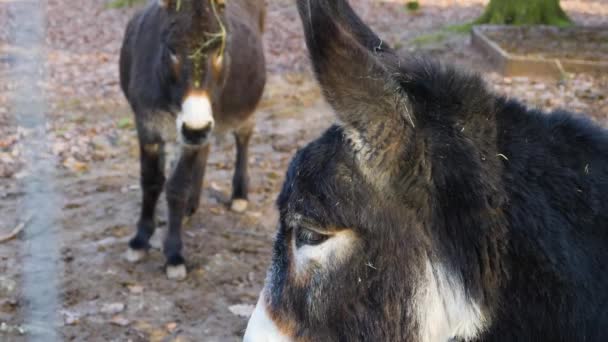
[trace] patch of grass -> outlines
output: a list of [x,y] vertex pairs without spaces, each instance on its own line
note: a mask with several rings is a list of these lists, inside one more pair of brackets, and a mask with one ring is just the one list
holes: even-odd
[[131,7],[137,4],[142,3],[145,1],[143,0],[114,0],[112,1],[106,5],[107,8],[116,9],[127,7]]
[[465,34],[470,33],[474,24],[473,22],[464,24],[456,25],[451,25],[444,28],[443,30],[448,32],[457,33],[461,33]]
[[405,6],[408,11],[417,11],[420,7],[420,5],[418,1],[408,1],[405,5]]
[[134,123],[132,119],[133,118],[125,117],[119,120],[117,124],[117,127],[121,129],[130,129],[134,128]]
[[454,25],[450,25],[431,33],[421,35],[413,39],[411,42],[416,45],[427,45],[441,42],[448,38],[451,34],[466,34],[470,32],[474,24],[472,23],[466,23],[468,24]]
[[446,32],[440,31],[421,35],[413,39],[411,42],[416,45],[427,45],[435,43],[438,43],[446,39],[448,35]]

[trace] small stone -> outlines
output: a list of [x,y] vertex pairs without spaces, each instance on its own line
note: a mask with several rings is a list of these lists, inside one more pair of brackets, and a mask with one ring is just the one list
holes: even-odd
[[7,333],[17,333],[21,335],[24,335],[27,331],[23,326],[17,325],[10,325],[4,322],[0,323],[0,332]]
[[125,308],[125,304],[123,303],[111,303],[107,304],[104,304],[101,309],[101,312],[105,314],[116,314],[122,312]]
[[251,212],[247,213],[248,216],[253,218],[258,219],[262,218],[263,214],[260,212]]
[[165,327],[169,333],[172,333],[177,329],[178,325],[176,322],[167,323]]
[[210,207],[209,206],[208,211],[215,215],[220,215],[224,214],[224,210],[220,207]]
[[130,292],[130,293],[135,294],[142,294],[144,290],[144,289],[142,286],[138,285],[129,285],[128,288]]
[[128,319],[121,315],[117,315],[113,317],[112,318],[110,321],[113,325],[115,325],[123,327],[130,325],[130,321]]
[[255,305],[245,304],[239,304],[237,305],[233,305],[228,308],[229,311],[233,314],[237,316],[246,318],[250,317],[255,309]]
[[67,143],[63,142],[57,142],[53,144],[52,149],[53,154],[58,155],[59,155],[64,152],[67,148]]
[[17,287],[17,282],[5,276],[0,276],[0,296],[4,297],[8,297],[14,293]]
[[217,192],[221,192],[223,191],[222,187],[215,182],[211,182],[209,186],[212,190]]
[[65,325],[69,325],[69,326],[78,324],[80,320],[80,315],[79,315],[76,313],[67,311],[63,311],[64,321]]

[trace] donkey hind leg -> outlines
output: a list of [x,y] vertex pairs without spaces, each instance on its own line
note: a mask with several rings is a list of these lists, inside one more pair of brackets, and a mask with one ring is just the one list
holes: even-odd
[[129,248],[127,252],[127,260],[131,262],[135,262],[139,261],[145,257],[150,247],[149,241],[155,230],[155,210],[158,199],[163,189],[165,181],[164,170],[164,146],[162,143],[150,144],[144,144],[140,142],[141,185],[143,198],[140,216],[137,226],[137,234],[129,241]]
[[207,144],[200,148],[197,155],[196,160],[194,164],[193,177],[192,184],[189,190],[189,194],[186,211],[186,216],[192,216],[197,210],[200,204],[200,200],[204,179],[207,161],[211,145]]
[[236,143],[236,148],[237,152],[234,175],[233,178],[233,188],[231,204],[231,210],[238,213],[245,212],[248,206],[248,152],[250,139],[252,135],[254,126],[253,120],[252,119],[234,133]]
[[195,167],[200,151],[199,147],[182,146],[181,150],[181,154],[173,172],[166,187],[166,194],[168,206],[169,224],[169,228],[163,246],[166,259],[166,274],[169,279],[180,280],[185,279],[187,273],[185,265],[185,261],[182,255],[182,243],[181,234],[182,220],[184,219],[190,195],[189,189],[193,181],[195,171]]

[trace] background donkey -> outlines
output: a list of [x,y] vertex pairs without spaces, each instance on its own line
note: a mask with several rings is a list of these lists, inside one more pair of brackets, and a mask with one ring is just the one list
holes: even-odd
[[561,111],[546,115],[490,93],[479,78],[423,59],[401,59],[357,17],[345,0],[297,0],[314,69],[325,95],[341,122],[295,155],[278,201],[280,221],[267,282],[246,332],[245,341],[446,341],[450,339],[492,341],[605,341],[608,336],[608,181],[608,133],[584,119]]
[[136,235],[130,242],[128,260],[139,261],[149,248],[149,241],[155,229],[154,215],[156,203],[165,184],[164,167],[164,144],[176,140],[180,142],[180,156],[165,188],[169,211],[169,230],[164,242],[164,251],[167,261],[167,277],[177,279],[185,279],[186,271],[182,255],[181,226],[184,215],[192,215],[198,207],[209,148],[208,140],[211,132],[231,130],[235,132],[237,151],[237,161],[233,180],[232,209],[239,212],[247,209],[247,172],[248,146],[254,124],[252,115],[261,97],[265,83],[265,63],[261,36],[263,29],[265,6],[263,0],[194,0],[154,0],[129,22],[122,47],[120,62],[121,86],[135,114],[141,153],[141,181],[143,193],[143,202]]

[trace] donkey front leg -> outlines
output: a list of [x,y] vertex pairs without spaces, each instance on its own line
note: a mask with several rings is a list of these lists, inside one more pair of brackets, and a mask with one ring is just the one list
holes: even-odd
[[234,134],[236,142],[236,150],[237,154],[233,179],[233,188],[231,206],[232,211],[239,213],[245,212],[248,206],[248,152],[250,139],[253,133],[254,121],[250,119],[246,124],[237,130]]
[[165,181],[164,170],[164,147],[163,143],[149,144],[140,143],[140,165],[141,163],[140,178],[143,198],[140,216],[137,226],[137,232],[135,237],[131,239],[127,253],[127,260],[131,262],[137,262],[143,259],[150,247],[149,241],[155,230],[155,210],[158,199],[163,189]]
[[164,241],[164,252],[166,259],[166,274],[169,279],[182,280],[186,278],[187,273],[185,265],[185,261],[182,255],[182,245],[181,232],[182,222],[186,212],[194,179],[195,175],[195,169],[200,152],[200,147],[190,146],[183,146],[181,149],[181,154],[173,172],[168,182],[166,189],[166,195],[168,204],[169,228]]

